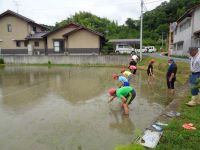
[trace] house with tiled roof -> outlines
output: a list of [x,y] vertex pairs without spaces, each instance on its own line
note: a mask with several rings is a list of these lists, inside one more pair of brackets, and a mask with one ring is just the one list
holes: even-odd
[[0,54],[5,55],[53,55],[57,54],[61,55],[68,54],[98,54],[101,48],[101,44],[103,39],[103,34],[78,24],[72,23],[65,25],[54,30],[50,31],[44,26],[37,23],[30,19],[23,16],[12,11],[8,10],[0,15]]

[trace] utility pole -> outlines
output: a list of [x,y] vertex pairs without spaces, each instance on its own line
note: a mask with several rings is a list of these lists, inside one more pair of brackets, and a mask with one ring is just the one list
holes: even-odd
[[163,48],[163,38],[164,34],[163,36],[164,32],[162,32],[162,50]]
[[140,32],[140,61],[142,61],[142,43],[143,37],[142,39],[143,32],[142,34],[143,30],[143,8],[144,4],[143,0],[141,0],[141,19]]
[[168,43],[169,41],[168,50],[168,62],[170,60],[171,50],[171,29],[172,31],[171,26],[172,26],[170,22],[169,31],[169,37],[168,41],[169,39]]

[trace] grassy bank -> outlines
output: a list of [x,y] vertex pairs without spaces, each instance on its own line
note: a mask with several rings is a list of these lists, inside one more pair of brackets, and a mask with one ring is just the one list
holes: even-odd
[[[189,97],[190,93],[188,88],[188,93],[185,93],[186,96],[182,99],[180,99],[178,109],[177,111],[181,112],[181,117],[173,119],[173,120],[169,122],[169,126],[164,130],[164,133],[159,144],[156,149],[159,150],[195,150],[200,149],[200,123],[199,125],[200,119],[200,105],[192,108],[185,105],[185,103],[189,101],[191,97],[190,96]],[[177,78],[177,82],[179,82],[183,85],[184,83],[188,81],[190,69],[189,68],[189,64],[184,62],[177,62],[178,68]],[[160,59],[156,59],[155,68],[156,72],[165,72],[166,66],[167,68],[166,60]],[[182,126],[185,123],[193,123],[197,129],[193,131],[189,130],[185,130]],[[152,58],[149,58],[145,59],[143,63],[144,63],[151,59]]]
[[[181,116],[178,118],[173,119],[169,124],[169,125],[164,131],[164,133],[159,144],[156,149],[157,150],[196,150],[200,149],[200,126],[199,121],[200,123],[200,116],[199,118],[200,112],[200,105],[196,107],[192,107],[192,108],[185,105],[185,103],[191,98],[188,96],[183,99],[179,101],[181,101],[178,112],[179,111],[181,112]],[[187,130],[183,128],[182,129],[182,125],[185,123],[193,123],[197,130]]]

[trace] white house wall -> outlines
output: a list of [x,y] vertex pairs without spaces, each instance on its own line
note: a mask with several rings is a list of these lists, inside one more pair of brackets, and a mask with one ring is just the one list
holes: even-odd
[[182,41],[184,41],[183,48],[182,50],[176,50],[175,46],[174,49],[172,53],[174,54],[183,55],[187,54],[187,52],[191,44],[192,30],[192,24],[191,26],[183,31],[180,32],[180,27],[178,26],[177,32],[176,36],[174,33],[174,41],[172,42],[176,43]]
[[200,29],[200,6],[198,9],[197,7],[194,13],[194,32],[199,31]]

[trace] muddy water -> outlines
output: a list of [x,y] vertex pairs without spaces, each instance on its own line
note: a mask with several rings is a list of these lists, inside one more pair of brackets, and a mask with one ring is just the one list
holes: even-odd
[[147,84],[147,77],[145,72],[139,72],[131,82],[137,93],[137,97],[130,106],[130,117],[123,117],[120,104],[117,100],[110,104],[107,103],[109,97],[107,93],[108,88],[112,87],[118,84],[110,78],[113,73],[118,73],[119,69],[111,68],[81,68],[73,67],[57,68],[35,67],[6,67],[0,69],[0,149],[3,150],[103,150],[112,150],[116,145],[129,143],[162,112],[165,106],[172,100],[166,96],[166,87],[164,78],[157,76],[156,82],[149,86]]

